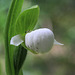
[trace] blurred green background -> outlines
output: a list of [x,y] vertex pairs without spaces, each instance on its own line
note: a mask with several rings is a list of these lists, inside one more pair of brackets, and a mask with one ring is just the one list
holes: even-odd
[[[75,0],[25,0],[23,6],[23,10],[34,5],[38,4],[40,7],[40,16],[37,24],[38,28],[41,27],[45,27],[49,28],[54,32],[56,40],[64,44],[64,46],[53,46],[52,51],[51,49],[48,53],[42,54],[36,54],[38,55],[33,54],[30,52],[29,51],[25,62],[23,66],[23,71],[24,75],[75,75]],[[5,70],[5,53],[4,38],[4,34],[5,26],[7,15],[11,2],[11,0],[0,0],[0,75],[6,75]]]

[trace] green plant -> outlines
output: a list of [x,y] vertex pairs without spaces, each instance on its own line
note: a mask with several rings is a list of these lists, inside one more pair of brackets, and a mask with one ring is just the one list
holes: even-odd
[[[5,55],[6,61],[6,71],[7,75],[22,75],[22,69],[21,68],[26,56],[27,52],[27,50],[21,46],[21,45],[17,47],[13,46],[10,45],[10,39],[15,35],[18,33],[24,35],[25,33],[25,31],[32,30],[36,24],[37,20],[38,20],[39,12],[39,7],[37,5],[32,7],[28,9],[23,11],[24,12],[21,12],[22,6],[24,0],[13,0],[11,6],[9,10],[8,16],[6,24],[5,37],[5,42],[6,52],[5,50],[6,57]],[[17,56],[19,56],[18,58],[17,60]],[[22,59],[20,58],[23,57]],[[24,53],[26,54],[23,54]]]
[[[5,55],[6,59],[6,71],[7,75],[23,75],[22,70],[22,66],[26,57],[27,54],[27,50],[29,50],[34,53],[45,52],[49,51],[52,48],[53,44],[64,45],[58,42],[54,39],[54,35],[52,31],[51,30],[47,28],[39,29],[33,31],[31,30],[33,30],[37,22],[39,15],[39,6],[37,5],[34,6],[21,12],[22,6],[24,0],[13,0],[9,11],[7,20],[6,25],[5,35],[5,39],[6,53],[5,51],[6,57]],[[33,48],[33,49],[29,47],[30,46],[34,47]],[[31,31],[33,32],[28,33],[26,33],[30,31]],[[35,40],[33,37],[33,36],[35,36]],[[37,51],[36,49],[38,48],[39,50]],[[32,38],[34,39],[32,41],[31,37]],[[39,46],[36,44],[39,43]],[[12,45],[11,45],[9,44],[14,44]],[[47,45],[47,46],[44,45],[48,44]],[[14,45],[15,45],[16,46],[12,46]],[[27,39],[26,37],[27,35]]]

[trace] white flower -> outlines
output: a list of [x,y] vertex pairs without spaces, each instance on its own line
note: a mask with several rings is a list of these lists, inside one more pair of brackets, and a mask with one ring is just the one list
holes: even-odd
[[19,45],[23,42],[25,41],[23,40],[21,35],[17,35],[13,37],[12,36],[10,43],[12,45],[18,46]]
[[54,39],[54,35],[52,31],[50,29],[46,28],[40,28],[42,29],[38,29],[26,34],[25,36],[25,40],[23,40],[21,35],[17,35],[11,38],[10,44],[17,46],[21,44],[21,43],[25,41],[25,45],[28,46],[26,47],[36,52],[41,53],[46,52],[50,50],[54,44],[59,45],[64,45],[58,42]]

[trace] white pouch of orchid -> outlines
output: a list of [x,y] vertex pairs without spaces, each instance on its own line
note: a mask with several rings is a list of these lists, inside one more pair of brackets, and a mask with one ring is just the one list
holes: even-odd
[[50,49],[51,51],[52,46],[55,45],[64,45],[58,42],[54,39],[54,35],[52,31],[50,29],[46,28],[39,28],[41,29],[37,29],[28,33],[25,35],[25,39],[23,40],[22,36],[20,34],[15,36],[11,38],[10,44],[17,46],[19,46],[21,43],[25,42],[26,47],[29,48],[29,49],[34,51],[38,53],[44,53],[49,51]]

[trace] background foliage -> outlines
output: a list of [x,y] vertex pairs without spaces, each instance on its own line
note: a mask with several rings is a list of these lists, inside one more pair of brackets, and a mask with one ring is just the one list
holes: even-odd
[[[23,71],[24,75],[75,75],[75,46],[74,47],[75,43],[75,1],[73,0],[25,0],[23,6],[23,11],[26,7],[27,8],[33,5],[37,4],[39,5],[41,10],[40,12],[40,16],[37,26],[40,27],[47,27],[54,31],[55,37],[56,39],[61,42],[64,43],[64,46],[53,46],[52,50],[48,53],[41,55],[43,54],[39,54],[37,55],[33,54],[30,52],[29,51],[25,62],[25,63],[23,67]],[[6,75],[5,72],[5,66],[4,62],[5,58],[5,54],[4,39],[4,32],[6,20],[7,15],[8,11],[11,1],[12,0],[0,0],[0,75]]]

